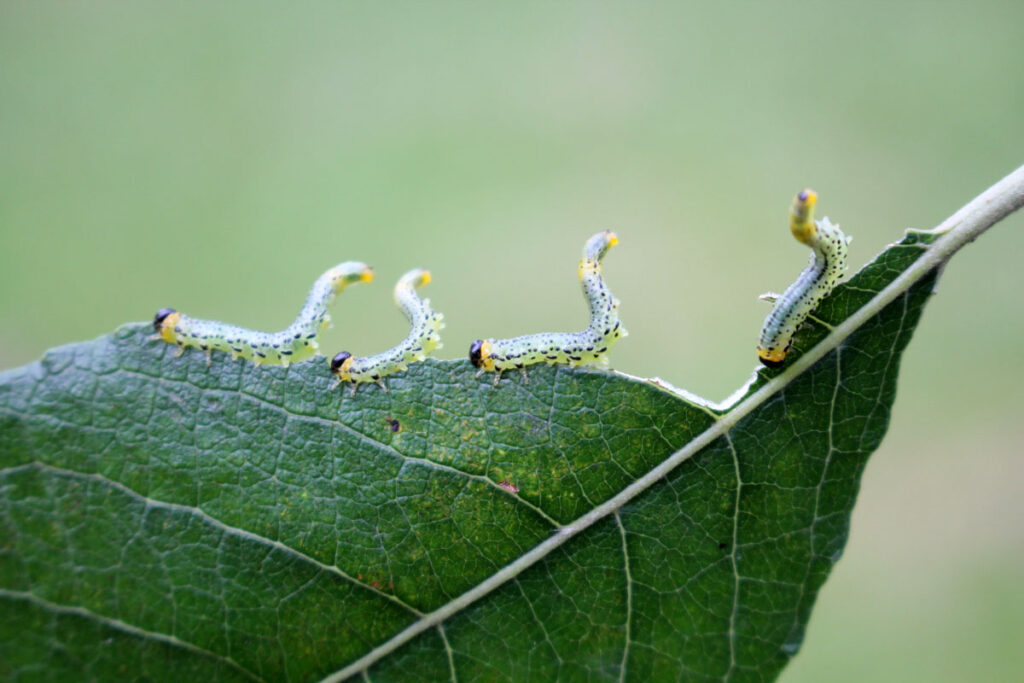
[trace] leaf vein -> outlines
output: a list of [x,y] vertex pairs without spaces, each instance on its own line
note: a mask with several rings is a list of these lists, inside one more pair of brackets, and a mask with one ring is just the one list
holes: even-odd
[[123,621],[101,615],[82,607],[55,603],[31,593],[0,588],[0,598],[25,601],[57,614],[67,614],[82,617],[140,638],[159,641],[226,664],[253,680],[263,681],[263,678],[230,657],[218,654],[172,635],[143,629]]
[[197,517],[203,522],[215,527],[226,533],[266,546],[314,566],[323,571],[337,576],[358,587],[396,604],[417,617],[422,617],[423,613],[396,596],[368,585],[351,576],[339,567],[324,563],[296,549],[277,541],[225,523],[196,507],[153,499],[99,473],[85,473],[49,465],[45,463],[35,461],[0,470],[0,476],[31,468],[48,471],[74,478],[93,480],[122,492],[140,501],[148,507],[177,511]]
[[[528,508],[555,528],[564,526],[549,515],[540,507],[500,486],[487,475],[472,473],[422,457],[418,457],[402,453],[389,444],[384,443],[340,421],[331,420],[318,416],[295,412],[266,399],[241,390],[236,390],[205,388],[187,381],[158,378],[162,382],[187,385],[207,394],[220,395],[236,395],[247,399],[270,410],[275,410],[294,419],[328,427],[336,427],[370,446],[384,453],[410,463],[416,463],[455,475],[483,483],[506,496],[510,496],[518,503]],[[135,371],[122,368],[117,371],[153,380],[151,376]]]

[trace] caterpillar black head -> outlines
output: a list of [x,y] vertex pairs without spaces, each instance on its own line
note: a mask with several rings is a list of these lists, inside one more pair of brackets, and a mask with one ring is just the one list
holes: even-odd
[[341,351],[332,360],[330,366],[331,372],[335,374],[342,372],[346,362],[352,357],[352,354],[346,351]]
[[469,351],[469,358],[474,367],[480,367],[482,360],[481,356],[483,344],[483,340],[477,340],[471,343]]
[[154,328],[158,333],[161,329],[162,324],[167,317],[177,312],[172,308],[162,308],[156,312],[153,323]]
[[785,362],[784,357],[778,359],[759,354],[759,359],[762,364],[767,367],[772,368],[778,368],[784,365]]

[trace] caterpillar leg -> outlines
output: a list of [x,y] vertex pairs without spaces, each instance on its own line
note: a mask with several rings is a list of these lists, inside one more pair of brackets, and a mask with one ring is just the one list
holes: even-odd
[[498,369],[495,372],[495,377],[493,382],[493,386],[497,387],[501,378],[503,371],[504,370]]
[[174,358],[178,358],[182,356],[185,352],[186,348],[184,345],[179,345],[178,351],[175,353]]
[[524,367],[520,366],[519,369],[522,379],[523,383],[527,385],[529,384],[529,380],[528,375]]
[[[361,382],[349,381],[351,389],[349,393],[350,398],[354,397],[356,394]],[[386,385],[380,380],[376,380],[375,383],[386,393],[390,393]],[[343,383],[343,380],[338,379],[332,387],[332,390],[337,388],[341,384]]]
[[203,350],[206,357],[206,363],[207,367],[210,367],[212,363],[212,351],[208,348]]

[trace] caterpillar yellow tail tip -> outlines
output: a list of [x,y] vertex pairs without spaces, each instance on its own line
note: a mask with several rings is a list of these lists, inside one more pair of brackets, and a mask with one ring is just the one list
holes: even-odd
[[809,188],[806,188],[799,193],[798,192],[797,198],[800,202],[812,207],[816,205],[817,197],[816,192]]

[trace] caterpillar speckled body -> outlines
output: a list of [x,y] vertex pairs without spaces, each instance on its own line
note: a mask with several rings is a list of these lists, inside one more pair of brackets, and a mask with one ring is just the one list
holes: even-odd
[[527,365],[543,362],[550,364],[567,364],[572,367],[597,361],[608,362],[607,355],[616,342],[627,334],[618,317],[619,301],[612,295],[603,278],[601,261],[609,249],[619,241],[612,231],[604,231],[593,236],[587,241],[578,268],[578,274],[590,311],[590,323],[584,331],[568,333],[539,333],[507,339],[483,339],[474,341],[470,346],[469,358],[473,365],[481,369],[478,375],[486,371],[496,371],[495,385],[504,370],[515,368],[522,370]]
[[271,333],[252,330],[215,321],[193,318],[169,308],[159,309],[154,319],[155,336],[180,347],[178,356],[188,347],[198,348],[206,352],[208,359],[212,350],[226,351],[236,358],[241,357],[259,364],[287,364],[314,356],[318,348],[317,336],[329,323],[328,308],[338,294],[351,283],[373,281],[372,267],[360,262],[344,262],[332,268],[319,277],[311,289],[299,314],[292,324],[283,331]]
[[406,370],[409,363],[423,360],[437,348],[441,347],[439,330],[444,327],[442,314],[432,311],[429,305],[429,299],[420,299],[416,292],[418,288],[429,283],[431,279],[429,270],[415,269],[403,275],[394,287],[394,301],[410,321],[411,329],[406,338],[398,345],[381,353],[364,357],[357,357],[345,351],[339,353],[331,360],[330,371],[337,377],[338,383],[351,382],[353,396],[359,384],[372,381],[387,390],[381,379],[393,373]]
[[777,300],[763,324],[757,351],[760,362],[769,367],[781,367],[792,342],[794,333],[807,317],[838,283],[845,271],[849,238],[827,218],[815,221],[813,216],[817,198],[815,191],[806,188],[794,198],[790,211],[790,228],[795,239],[813,249],[809,264]]

